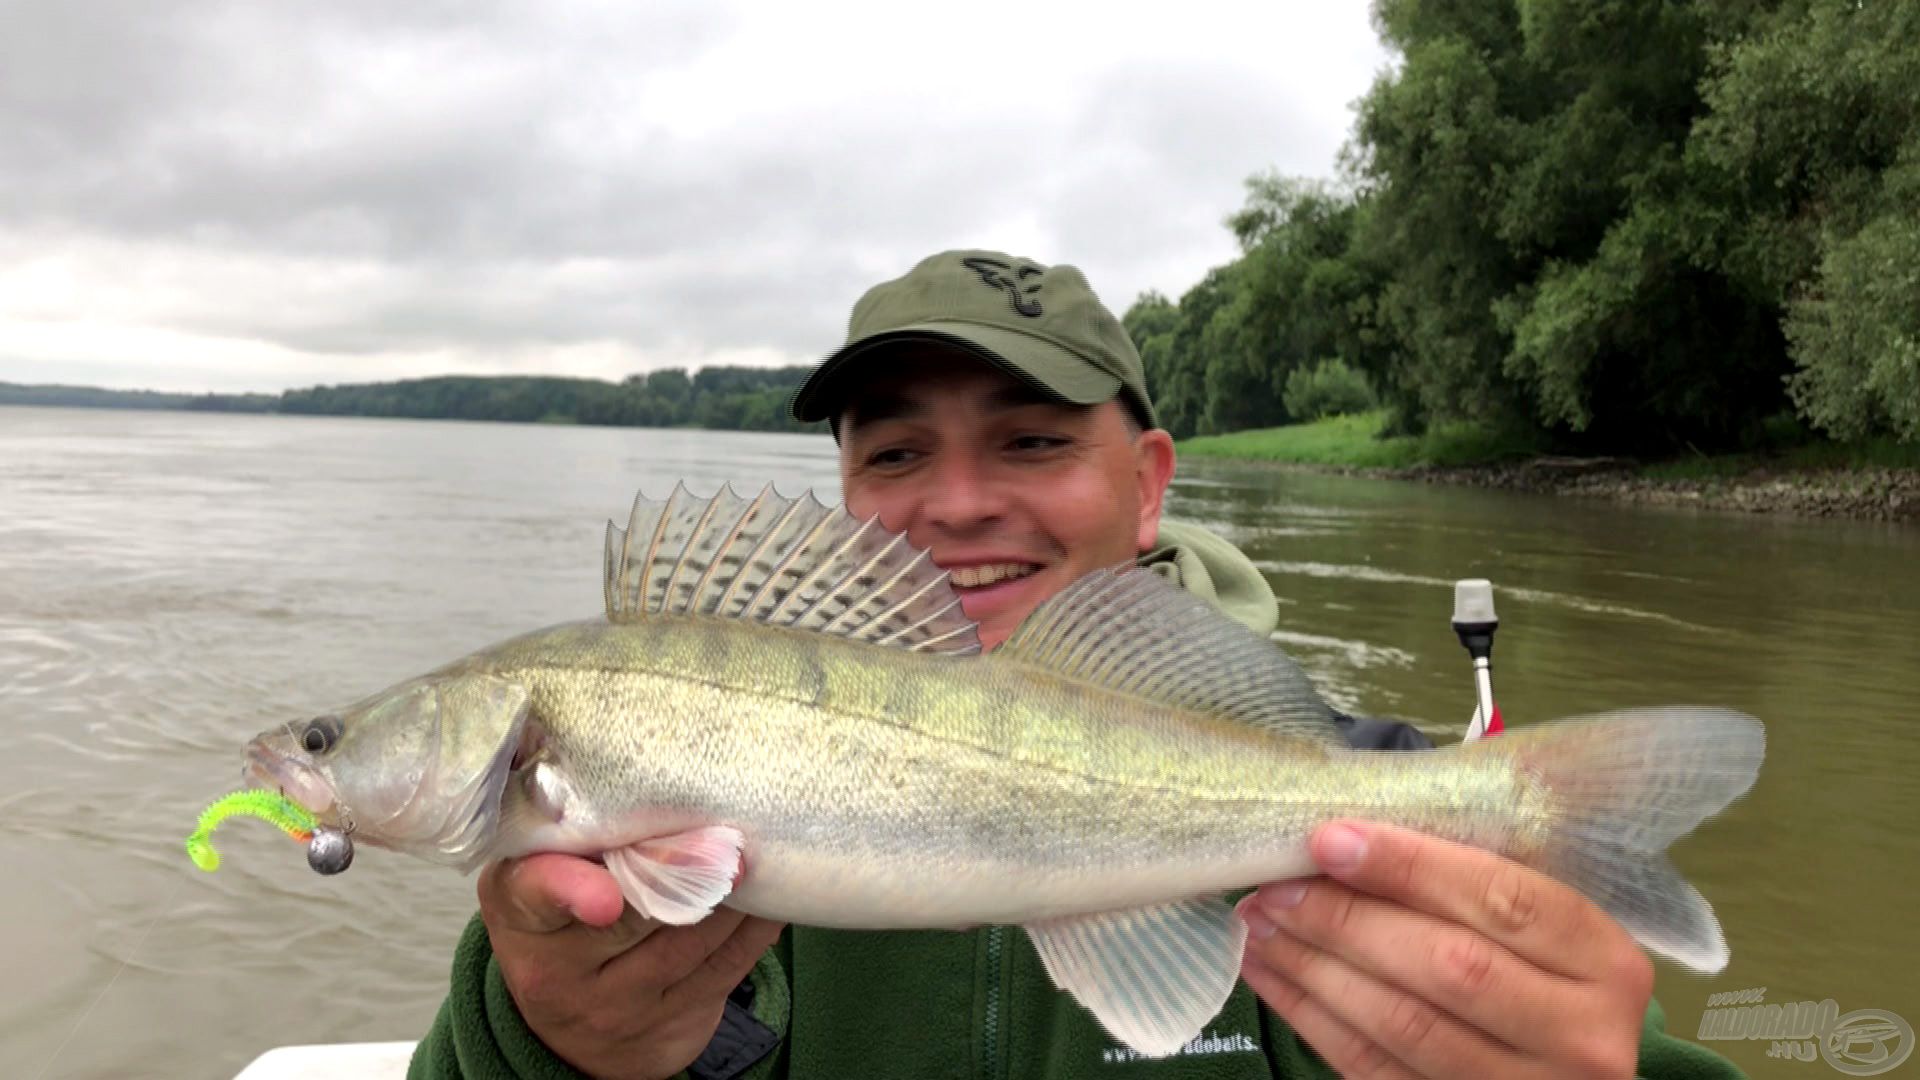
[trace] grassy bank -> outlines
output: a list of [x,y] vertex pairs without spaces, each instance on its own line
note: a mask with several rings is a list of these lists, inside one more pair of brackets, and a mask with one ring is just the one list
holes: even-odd
[[1270,462],[1309,469],[1446,482],[1657,505],[1679,505],[1744,511],[1920,522],[1920,445],[1903,445],[1886,439],[1850,444],[1814,441],[1789,421],[1771,426],[1753,452],[1712,455],[1698,454],[1657,462],[1550,457],[1542,440],[1528,434],[1503,434],[1467,425],[1436,428],[1422,435],[1379,438],[1385,415],[1370,413],[1289,426],[1188,439],[1179,444],[1180,455]]
[[1528,437],[1500,434],[1469,425],[1438,426],[1421,435],[1379,438],[1386,414],[1377,412],[1327,418],[1310,423],[1192,438],[1177,444],[1180,455],[1268,461],[1335,468],[1377,469],[1456,468],[1488,465],[1536,456],[1541,447]]
[[1900,444],[1888,438],[1857,443],[1814,443],[1778,447],[1758,452],[1715,455],[1698,455],[1646,464],[1641,470],[1644,475],[1656,479],[1708,479],[1733,477],[1759,470],[1806,472],[1854,469],[1920,470],[1920,444]]

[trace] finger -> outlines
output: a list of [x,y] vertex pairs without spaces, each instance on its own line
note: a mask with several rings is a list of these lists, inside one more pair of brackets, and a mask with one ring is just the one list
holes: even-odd
[[555,853],[543,853],[490,864],[481,875],[478,892],[483,913],[494,915],[488,921],[518,932],[540,933],[556,931],[577,920],[591,926],[610,926],[619,916],[624,905],[617,883],[604,867],[587,859]]
[[1252,913],[1265,917],[1287,937],[1326,953],[1378,983],[1392,987],[1416,1002],[1428,1003],[1511,1047],[1530,1046],[1564,1032],[1562,1018],[1584,1007],[1588,985],[1536,967],[1475,930],[1361,893],[1324,878],[1265,889],[1255,893]]
[[[578,929],[579,933],[593,941],[592,951],[597,958],[613,958],[634,948],[665,927],[663,923],[642,914],[630,906],[625,906],[624,901],[616,922],[604,927],[582,924]],[[596,964],[604,964],[607,959],[597,959]]]
[[730,936],[711,952],[695,970],[668,991],[667,997],[692,1001],[728,994],[746,978],[769,948],[775,944],[785,927],[784,923],[747,916]]
[[1322,1011],[1353,1033],[1353,1043],[1339,1047],[1339,1053],[1359,1057],[1362,1068],[1379,1067],[1369,1056],[1389,1058],[1418,1076],[1519,1075],[1527,1062],[1512,1048],[1478,1031],[1429,1002],[1390,985],[1281,929],[1268,937],[1250,940],[1246,969],[1257,973],[1262,967],[1297,989],[1303,1002]]
[[1357,889],[1474,929],[1540,968],[1573,978],[1590,980],[1606,976],[1631,940],[1612,919],[1576,890],[1503,856],[1411,831],[1365,822],[1338,822],[1318,830],[1309,842],[1314,859],[1325,873]]
[[1342,1077],[1376,1080],[1415,1080],[1415,1074],[1381,1047],[1332,1013],[1289,978],[1260,960],[1250,948],[1242,969],[1242,977],[1267,1006],[1286,1021],[1293,1031],[1316,1051],[1332,1070]]
[[489,865],[482,873],[477,889],[481,912],[496,953],[515,955],[528,951],[572,967],[599,966],[609,958],[632,948],[650,933],[655,924],[627,908],[611,875],[596,863],[569,855],[541,854]]
[[663,927],[642,945],[607,960],[601,968],[602,975],[617,984],[663,988],[678,983],[693,973],[737,928],[747,916],[730,908],[720,907],[698,922],[686,925]]

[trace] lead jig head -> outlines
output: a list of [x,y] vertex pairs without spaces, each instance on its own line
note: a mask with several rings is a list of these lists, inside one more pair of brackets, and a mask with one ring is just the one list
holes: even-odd
[[323,875],[333,875],[345,871],[352,863],[354,852],[353,842],[345,832],[329,828],[321,827],[313,830],[307,849],[307,858],[311,869]]

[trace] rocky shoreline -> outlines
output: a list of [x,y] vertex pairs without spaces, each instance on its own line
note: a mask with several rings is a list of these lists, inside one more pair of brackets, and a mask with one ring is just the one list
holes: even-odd
[[1774,468],[1758,464],[1741,472],[1705,478],[1669,478],[1648,476],[1637,464],[1619,459],[1540,458],[1518,463],[1448,468],[1425,466],[1404,469],[1294,466],[1310,471],[1455,484],[1646,505],[1686,507],[1754,513],[1899,522],[1920,522],[1920,470],[1872,467],[1824,470]]

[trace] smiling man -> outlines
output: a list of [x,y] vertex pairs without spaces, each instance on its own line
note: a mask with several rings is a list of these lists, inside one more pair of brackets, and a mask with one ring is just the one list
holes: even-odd
[[[1242,981],[1206,1033],[1169,1058],[1147,1061],[1116,1045],[1078,1003],[1054,989],[1025,937],[995,926],[962,932],[855,932],[780,926],[723,909],[694,926],[658,928],[627,909],[610,874],[589,860],[546,854],[488,867],[480,881],[481,912],[456,951],[452,991],[413,1062],[413,1076],[666,1078],[1211,1077],[1737,1077],[1724,1060],[1663,1033],[1649,962],[1622,928],[1578,893],[1500,857],[1413,833],[1352,823],[1321,829],[1311,847],[1325,878],[1263,886],[1239,905],[1251,931]],[[1088,571],[1136,561],[1265,634],[1277,623],[1273,592],[1247,559],[1217,536],[1161,519],[1175,451],[1156,421],[1137,351],[1077,270],[984,251],[945,252],[870,290],[854,309],[848,343],[816,369],[792,402],[796,417],[833,422],[848,507],[905,534],[947,570],[989,650],[1005,640],[1037,605]],[[1372,748],[1425,745],[1403,725],[1346,721],[1349,740]]]
[[883,524],[930,551],[935,563],[949,572],[966,614],[980,625],[982,643],[989,650],[1007,638],[1037,603],[1091,570],[1127,562],[1154,539],[1162,493],[1173,471],[1173,451],[1164,431],[1145,434],[1118,408],[1065,408],[1039,388],[948,345],[906,342],[893,345],[840,417],[844,495],[850,510],[860,517],[878,514]]

